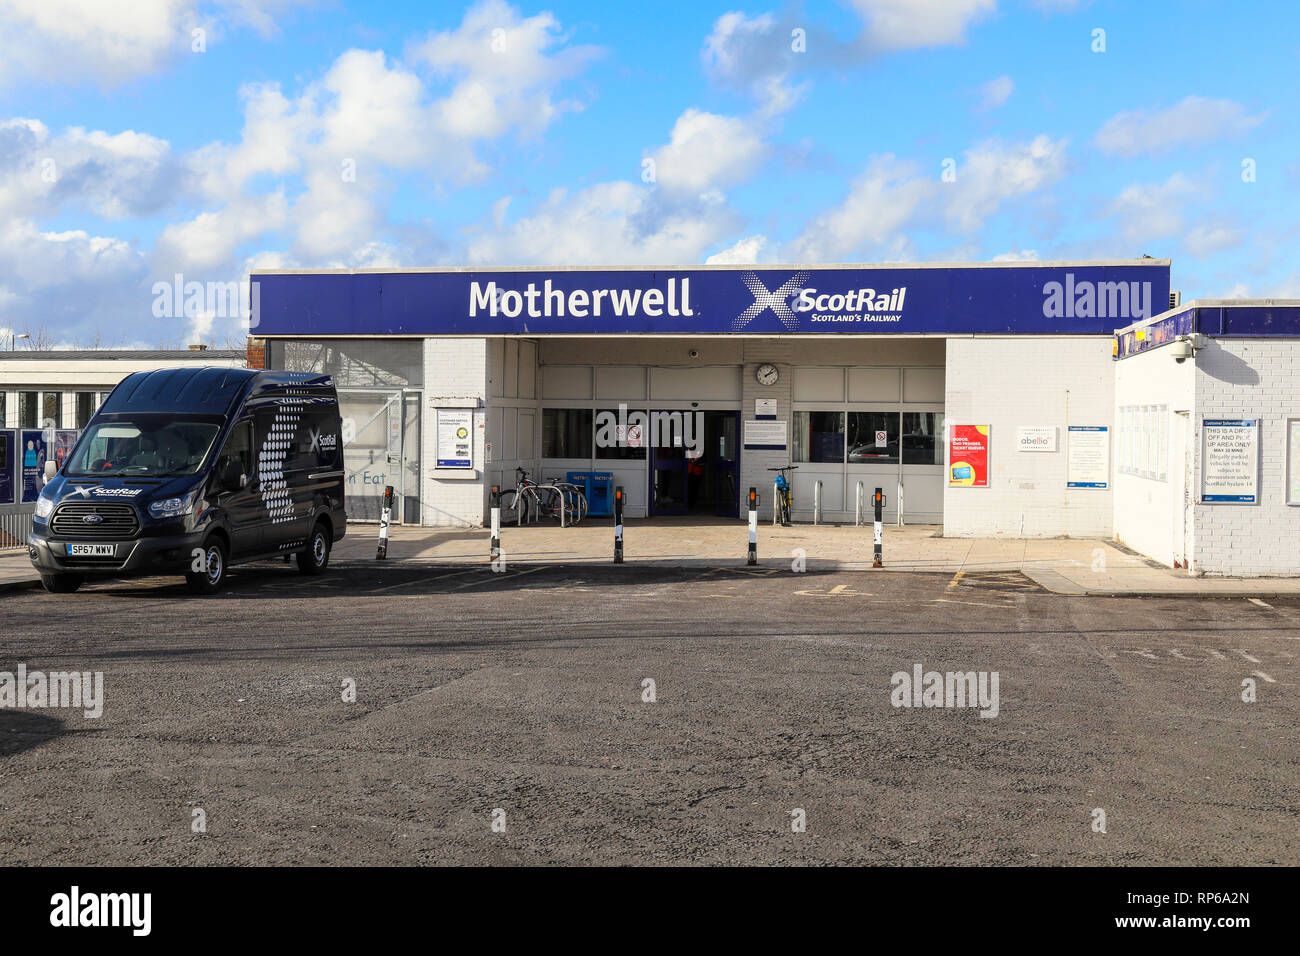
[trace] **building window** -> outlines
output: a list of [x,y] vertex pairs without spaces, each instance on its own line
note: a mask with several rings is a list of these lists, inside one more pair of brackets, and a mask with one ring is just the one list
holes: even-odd
[[97,405],[96,401],[97,395],[92,392],[76,392],[76,415],[75,428],[85,428],[93,415]]
[[63,428],[62,403],[62,392],[44,392],[42,396],[41,417],[41,428]]
[[[602,460],[635,460],[642,461],[646,459],[646,446],[650,436],[645,434],[649,429],[647,424],[636,425],[626,428],[620,428],[618,424],[619,409],[602,409],[596,411],[596,429],[595,458]],[[638,423],[643,421],[641,416],[647,414],[643,411],[637,417]],[[633,412],[638,410],[629,410],[626,414],[630,418]]]
[[1118,453],[1118,468],[1121,473],[1161,481],[1167,481],[1169,432],[1169,418],[1167,405],[1121,406],[1118,411],[1119,446]]
[[848,412],[847,419],[848,462],[856,464],[897,464],[899,460],[900,438],[900,414],[896,411],[884,412]]
[[[0,391],[0,427],[4,427],[7,423],[7,406],[6,402],[7,398],[7,393],[3,391]],[[4,447],[2,443],[0,443],[0,447]]]
[[844,412],[835,411],[795,411],[794,416],[793,457],[795,462],[810,463],[844,463],[845,436]]
[[39,424],[39,392],[19,392],[19,428],[37,428]]
[[542,435],[543,441],[542,457],[547,458],[592,459],[593,413],[592,409],[543,409]]
[[943,465],[944,450],[943,439],[945,418],[942,412],[904,412],[902,416],[902,433],[901,440],[903,465]]

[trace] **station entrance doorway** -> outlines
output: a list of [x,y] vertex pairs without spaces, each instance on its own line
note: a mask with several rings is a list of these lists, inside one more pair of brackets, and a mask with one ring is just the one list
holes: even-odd
[[705,410],[694,414],[701,416],[703,427],[697,455],[692,455],[683,445],[658,446],[652,442],[649,451],[650,485],[649,515],[710,515],[735,518],[739,516],[740,411]]

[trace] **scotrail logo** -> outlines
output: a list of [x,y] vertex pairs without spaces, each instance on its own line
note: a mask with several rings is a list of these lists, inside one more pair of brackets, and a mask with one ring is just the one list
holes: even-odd
[[742,277],[755,301],[733,321],[733,331],[739,331],[769,308],[790,332],[800,331],[801,316],[806,315],[809,323],[821,324],[856,325],[901,322],[907,286],[878,290],[871,287],[832,291],[804,285],[809,275],[801,271],[770,292],[754,272]]
[[1152,315],[1152,282],[1095,282],[1088,280],[1076,280],[1074,273],[1067,271],[1064,283],[1054,281],[1043,284],[1043,316],[1049,318],[1100,318],[1134,320],[1148,318]]

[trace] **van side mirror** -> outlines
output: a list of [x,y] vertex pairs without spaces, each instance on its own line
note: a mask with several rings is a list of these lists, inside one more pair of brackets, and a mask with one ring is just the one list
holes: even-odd
[[57,462],[53,460],[47,460],[45,464],[44,477],[47,482],[53,480],[57,474],[58,468]]
[[245,486],[247,480],[240,462],[235,459],[227,459],[221,469],[219,477],[220,484],[223,490],[230,491],[238,490]]

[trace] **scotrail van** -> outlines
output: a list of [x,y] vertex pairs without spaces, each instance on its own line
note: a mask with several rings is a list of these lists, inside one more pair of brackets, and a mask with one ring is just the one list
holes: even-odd
[[38,500],[27,549],[47,591],[72,592],[91,574],[118,577],[184,573],[192,590],[209,594],[221,588],[231,564],[293,554],[302,572],[318,575],[326,569],[333,544],[345,535],[343,439],[336,389],[330,376],[208,367],[132,373],[114,388],[59,469],[47,464],[47,482]]

